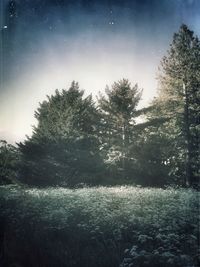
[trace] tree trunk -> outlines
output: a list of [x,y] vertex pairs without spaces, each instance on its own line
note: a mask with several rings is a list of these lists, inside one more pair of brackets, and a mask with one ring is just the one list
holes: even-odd
[[124,119],[122,130],[122,155],[123,159],[122,157],[123,163],[122,161],[123,167],[122,165],[123,171],[123,178],[126,178],[128,165],[128,157],[129,141],[129,131],[128,122],[125,120]]
[[185,134],[186,152],[186,156],[185,171],[186,169],[185,184],[187,186],[191,186],[193,182],[192,162],[192,143],[190,129],[189,109],[188,91],[187,90],[186,84],[183,82],[184,101],[184,125],[185,131],[184,136]]

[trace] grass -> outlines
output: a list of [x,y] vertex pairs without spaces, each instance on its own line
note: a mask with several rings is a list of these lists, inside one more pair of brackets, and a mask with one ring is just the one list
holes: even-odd
[[0,197],[1,209],[0,213],[1,223],[1,262],[5,267],[16,266],[43,267],[60,266],[103,267],[128,266],[141,267],[145,266],[160,267],[171,266],[175,267],[198,266],[199,260],[199,192],[189,189],[168,189],[142,188],[132,186],[87,188],[77,189],[52,188],[46,189],[29,189],[13,186],[1,186],[0,191]]

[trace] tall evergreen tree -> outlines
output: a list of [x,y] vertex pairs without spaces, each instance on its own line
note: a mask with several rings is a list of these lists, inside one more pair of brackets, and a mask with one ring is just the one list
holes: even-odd
[[199,137],[200,131],[199,127],[200,121],[200,42],[198,38],[194,36],[194,33],[188,29],[187,25],[182,25],[178,33],[174,34],[173,40],[169,50],[167,56],[162,59],[159,78],[159,94],[154,104],[157,104],[157,109],[158,113],[171,118],[169,122],[164,125],[163,132],[168,133],[169,137],[172,141],[172,155],[171,160],[178,162],[174,171],[175,174],[179,173],[179,176],[184,176],[184,182],[187,186],[197,182],[199,165]]
[[38,124],[34,129],[33,135],[24,142],[18,145],[23,155],[24,163],[21,174],[26,182],[40,185],[51,185],[65,183],[69,185],[73,185],[80,182],[95,182],[95,178],[101,169],[101,160],[99,155],[98,128],[97,130],[98,113],[90,96],[83,98],[84,91],[79,90],[78,83],[73,82],[69,90],[64,90],[60,93],[57,89],[55,94],[50,97],[40,105],[35,114]]
[[106,95],[100,95],[99,100],[98,98],[99,107],[102,117],[101,131],[102,137],[102,152],[109,166],[114,165],[118,170],[121,170],[121,174],[124,178],[126,177],[130,177],[130,172],[134,173],[132,168],[136,160],[133,147],[137,143],[139,134],[144,127],[148,126],[148,122],[138,124],[136,120],[141,114],[150,109],[151,108],[146,108],[139,110],[137,108],[140,100],[141,100],[142,91],[137,84],[132,87],[130,83],[127,79],[123,79],[113,84],[111,89],[106,88]]

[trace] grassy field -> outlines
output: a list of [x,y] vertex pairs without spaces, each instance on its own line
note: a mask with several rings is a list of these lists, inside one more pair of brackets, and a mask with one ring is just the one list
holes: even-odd
[[166,267],[171,266],[176,267],[199,266],[199,254],[200,250],[198,237],[199,231],[199,192],[188,189],[159,189],[130,187],[114,187],[84,188],[75,190],[60,188],[38,189],[26,189],[14,186],[1,186],[0,190],[1,248],[0,265],[7,267],[39,267],[64,266],[69,267],[73,266],[84,267],[113,267],[117,266],[124,267],[141,267],[145,266],[160,267]]

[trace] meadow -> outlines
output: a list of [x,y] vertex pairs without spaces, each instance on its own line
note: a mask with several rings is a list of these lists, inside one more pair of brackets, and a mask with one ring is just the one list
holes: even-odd
[[0,265],[7,267],[52,267],[56,266],[65,267],[77,266],[82,267],[152,267],[165,267],[170,266],[175,267],[198,266],[200,249],[199,244],[199,199],[200,193],[192,189],[182,189],[168,188],[164,189],[154,188],[143,188],[130,186],[82,188],[74,189],[59,188],[36,189],[10,185],[0,187],[0,204],[1,244]]

